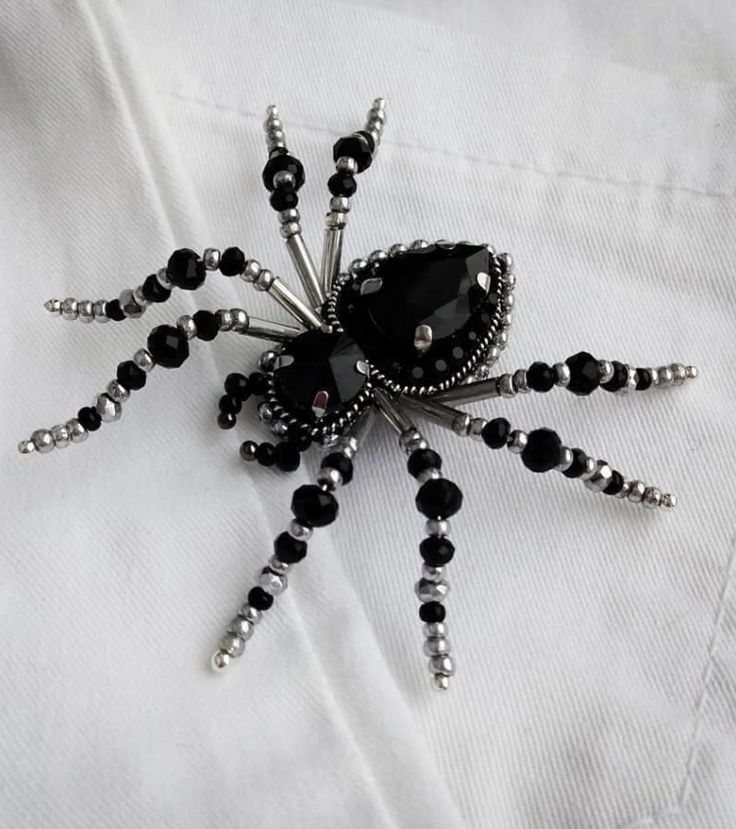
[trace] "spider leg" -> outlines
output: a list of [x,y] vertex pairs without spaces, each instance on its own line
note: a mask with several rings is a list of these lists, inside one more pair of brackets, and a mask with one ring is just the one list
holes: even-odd
[[420,486],[416,499],[416,508],[427,517],[426,527],[427,537],[420,544],[420,553],[424,561],[420,578],[414,586],[420,603],[419,616],[424,623],[424,652],[429,658],[428,667],[432,674],[435,687],[440,690],[446,690],[455,667],[447,637],[446,613],[444,603],[449,593],[450,585],[444,577],[444,568],[454,556],[454,547],[447,537],[450,530],[448,518],[458,512],[462,505],[462,493],[455,483],[441,477],[442,461],[439,454],[429,449],[426,441],[398,402],[382,389],[375,389],[377,407],[399,435],[399,444],[408,456],[408,471],[418,482]]
[[629,500],[651,509],[659,507],[671,511],[677,505],[677,497],[671,493],[663,493],[657,486],[650,486],[637,479],[628,478],[610,466],[607,462],[588,455],[583,449],[566,447],[554,430],[541,428],[526,432],[512,428],[508,420],[504,418],[495,418],[489,421],[430,399],[402,397],[402,404],[412,411],[422,414],[432,421],[462,437],[469,436],[484,443],[491,449],[508,448],[512,453],[520,455],[525,466],[532,471],[538,473],[556,470],[568,478],[582,480],[590,491]]
[[275,538],[273,554],[257,575],[257,584],[247,593],[247,599],[229,625],[211,659],[212,668],[219,672],[228,666],[233,659],[242,655],[247,640],[252,636],[256,624],[261,620],[263,613],[271,608],[274,599],[288,587],[287,572],[307,555],[307,544],[315,528],[330,525],[338,516],[338,503],[333,493],[339,487],[349,484],[353,476],[353,459],[373,423],[373,413],[369,411],[329,449],[323,458],[316,485],[303,485],[296,489],[292,497],[291,508],[294,516],[286,530]]

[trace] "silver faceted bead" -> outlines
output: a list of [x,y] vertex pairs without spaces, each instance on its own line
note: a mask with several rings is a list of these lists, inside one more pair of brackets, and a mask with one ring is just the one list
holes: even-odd
[[671,386],[674,381],[674,374],[671,368],[668,366],[657,368],[657,373],[658,381],[657,385],[662,387]]
[[429,638],[431,637],[442,638],[446,637],[447,631],[447,625],[443,622],[432,622],[430,623],[425,623],[424,630],[425,637]]
[[442,581],[444,574],[444,567],[440,566],[433,566],[423,563],[422,568],[422,578],[432,582],[438,582]]
[[261,270],[260,262],[250,259],[245,262],[245,263],[241,278],[248,283],[253,283],[257,278]]
[[269,403],[265,401],[262,402],[257,405],[257,416],[262,423],[267,424],[273,420],[274,414],[272,409]]
[[479,441],[483,441],[482,433],[487,423],[486,419],[478,417],[471,419],[467,432],[468,436],[472,439]]
[[[272,272],[267,269],[262,269],[259,273],[254,283],[255,290],[264,291],[268,291],[271,287],[275,278]],[[285,227],[290,227],[287,225],[282,226],[282,236]]]
[[454,674],[454,663],[452,658],[448,655],[438,655],[430,658],[429,663],[429,668],[433,673],[442,675],[443,676],[450,676]]
[[296,540],[307,541],[311,538],[313,532],[312,528],[301,525],[296,519],[292,519],[289,525],[288,530],[289,535]]
[[642,501],[646,489],[645,485],[640,481],[636,480],[631,482],[631,483],[628,495],[628,500],[637,503]]
[[119,295],[119,304],[126,317],[131,318],[140,318],[145,310],[135,301],[133,289],[126,289]]
[[197,333],[197,327],[195,322],[190,315],[183,315],[177,319],[177,328],[185,334],[188,340],[195,338]]
[[54,444],[56,448],[67,448],[71,442],[71,437],[68,428],[64,425],[55,425],[50,430]]
[[86,300],[78,302],[77,308],[79,321],[83,323],[88,324],[94,321],[94,306],[92,301]]
[[137,350],[133,356],[134,363],[145,372],[149,372],[153,369],[155,362],[152,356],[148,350],[142,347],[141,349]]
[[687,377],[687,368],[682,364],[678,363],[672,365],[673,381],[675,385],[682,385],[686,381]]
[[85,427],[75,418],[66,423],[67,430],[69,431],[70,438],[73,443],[79,443],[84,441],[88,438],[89,434]]
[[244,641],[248,640],[252,635],[254,631],[254,627],[252,623],[241,616],[236,616],[229,625],[228,632],[238,637]]
[[129,390],[122,386],[117,379],[114,379],[109,382],[106,388],[107,394],[115,401],[119,403],[125,402],[129,398],[130,394]]
[[106,301],[104,300],[99,300],[93,303],[93,311],[95,320],[100,323],[106,323],[110,321],[105,311]]
[[262,617],[262,611],[259,610],[246,603],[239,609],[238,615],[248,622],[252,625],[255,625],[259,623]]
[[218,269],[220,263],[221,255],[220,250],[213,248],[208,248],[204,250],[202,259],[205,269],[209,271],[214,271]]
[[517,454],[521,454],[527,446],[528,440],[528,434],[520,430],[515,430],[511,432],[507,445],[510,452]]
[[113,422],[119,420],[121,416],[122,410],[121,404],[112,399],[108,394],[104,393],[97,396],[94,400],[92,405],[96,410],[103,422]]
[[556,384],[562,387],[566,387],[570,383],[571,374],[570,370],[566,363],[555,363],[554,368],[556,375]]
[[258,585],[267,592],[273,595],[278,595],[284,592],[288,585],[287,576],[274,573],[268,567],[262,569],[258,576]]
[[231,311],[227,309],[218,309],[216,313],[219,329],[221,331],[228,331],[232,330],[234,322],[233,316]]
[[213,671],[220,672],[227,668],[231,662],[231,658],[229,654],[221,650],[217,650],[211,657],[210,664]]
[[61,304],[61,315],[64,320],[77,320],[78,312],[77,300],[71,297],[70,297],[63,300]]
[[450,589],[449,583],[445,581],[435,582],[422,578],[415,585],[415,592],[421,603],[432,602],[441,602],[445,600],[449,593]]
[[662,493],[657,487],[646,487],[643,497],[643,504],[645,508],[654,509],[660,506],[662,499]]
[[435,689],[441,691],[445,691],[449,689],[450,684],[450,680],[449,676],[439,674],[435,674],[433,678],[433,682]]
[[450,654],[450,642],[445,638],[434,637],[425,639],[423,648],[425,655],[432,657],[433,656]]
[[677,498],[675,494],[669,493],[664,493],[662,497],[660,505],[662,509],[669,511],[673,510],[677,504]]
[[350,199],[346,197],[331,197],[329,204],[329,211],[346,213],[350,211],[351,206]]
[[31,436],[31,440],[39,453],[47,453],[53,450],[55,446],[51,431],[46,429],[41,429],[33,432]]
[[219,645],[220,650],[224,652],[233,658],[237,658],[241,656],[245,647],[245,641],[241,638],[231,633],[226,633],[221,639]]
[[591,477],[584,481],[586,488],[595,492],[602,492],[608,485],[611,481],[613,472],[610,466],[601,460],[596,463],[596,469],[594,473]]
[[615,496],[619,499],[627,499],[631,490],[632,481],[628,480],[624,480],[624,482],[621,491]]

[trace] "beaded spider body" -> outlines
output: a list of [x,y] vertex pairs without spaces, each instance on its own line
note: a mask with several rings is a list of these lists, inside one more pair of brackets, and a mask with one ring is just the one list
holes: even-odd
[[278,438],[277,443],[246,441],[239,447],[242,458],[287,472],[299,468],[300,454],[316,442],[325,448],[316,484],[299,486],[291,501],[294,518],[274,542],[274,551],[212,656],[212,666],[220,671],[241,655],[258,622],[287,585],[287,572],[306,555],[313,529],[331,524],[339,510],[334,491],[352,481],[354,456],[378,412],[397,430],[409,472],[420,484],[415,503],[426,519],[426,536],[419,546],[424,565],[416,587],[424,630],[424,647],[435,687],[445,690],[454,671],[445,617],[446,567],[454,556],[448,519],[461,509],[463,495],[455,483],[443,477],[441,457],[429,447],[413,421],[422,417],[496,450],[508,447],[534,473],[558,471],[568,478],[583,480],[587,489],[653,508],[673,509],[677,498],[629,477],[578,448],[567,448],[553,429],[517,430],[504,418],[472,417],[454,405],[495,397],[509,398],[528,392],[549,392],[555,385],[582,396],[599,389],[620,393],[680,385],[698,373],[680,363],[651,369],[598,359],[584,351],[551,366],[541,361],[514,372],[491,376],[491,369],[506,345],[514,301],[515,279],[511,257],[485,244],[419,241],[376,251],[340,270],[342,242],[357,176],[371,165],[381,140],[385,121],[385,101],[375,99],[363,129],[339,139],[332,149],[337,170],[328,182],[331,197],[320,269],[316,268],[304,242],[297,205],[305,174],[301,162],[288,152],[277,108],[269,107],[265,124],[268,157],[262,178],[304,291],[304,299],[238,248],[174,251],[166,266],[112,301],[48,300],[45,308],[64,319],[105,322],[140,317],[151,304],[166,302],[174,289],[197,290],[211,270],[241,279],[273,297],[295,320],[293,326],[250,317],[244,309],[202,310],[151,330],[146,346],[118,366],[115,379],[69,422],[35,432],[18,446],[22,454],[43,453],[83,441],[103,424],[117,420],[130,393],[143,388],[153,367],[179,368],[189,356],[190,340],[209,341],[226,331],[268,340],[273,344],[261,357],[258,372],[228,375],[217,418],[220,428],[231,429],[246,399],[256,398],[259,418]]

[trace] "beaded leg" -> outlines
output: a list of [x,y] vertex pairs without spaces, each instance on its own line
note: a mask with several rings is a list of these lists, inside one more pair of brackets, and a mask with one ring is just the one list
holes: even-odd
[[420,553],[424,561],[419,581],[414,586],[420,603],[419,616],[424,625],[424,652],[429,658],[428,667],[433,676],[434,685],[439,690],[446,690],[455,669],[447,633],[445,601],[449,593],[450,585],[444,577],[444,569],[454,556],[454,547],[448,538],[450,527],[448,519],[461,509],[463,496],[457,485],[441,476],[442,461],[439,454],[430,449],[423,437],[397,403],[384,390],[376,390],[376,398],[379,409],[399,435],[399,443],[408,456],[407,470],[421,484],[416,499],[417,509],[425,515],[427,537],[420,543]]

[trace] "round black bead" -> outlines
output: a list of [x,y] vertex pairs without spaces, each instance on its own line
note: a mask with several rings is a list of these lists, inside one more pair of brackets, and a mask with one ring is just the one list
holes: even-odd
[[88,431],[93,432],[99,429],[102,422],[99,413],[93,407],[82,407],[77,414],[77,418],[81,425]]
[[249,592],[247,598],[248,604],[254,608],[261,611],[265,611],[271,608],[271,607],[275,598],[260,587],[253,587]]
[[549,471],[559,464],[562,445],[560,438],[555,431],[545,428],[531,431],[528,435],[527,443],[521,454],[521,458],[525,466],[532,471],[540,473]]
[[530,389],[537,392],[547,392],[554,387],[556,380],[556,372],[552,367],[543,362],[534,362],[527,370],[527,383]]
[[144,281],[142,287],[142,293],[145,299],[153,303],[159,303],[167,301],[171,295],[171,290],[161,285],[155,274],[151,274]]
[[256,454],[256,460],[263,466],[269,467],[274,465],[275,461],[275,446],[269,442],[262,442],[258,447]]
[[347,173],[335,173],[329,178],[327,183],[330,193],[336,197],[352,197],[357,190],[357,183],[354,177]]
[[431,536],[420,542],[420,553],[425,563],[430,566],[435,567],[440,567],[446,565],[452,560],[455,550],[454,546],[446,537]]
[[637,368],[636,371],[637,377],[636,390],[645,390],[651,387],[653,380],[652,375],[650,370],[646,368]]
[[240,457],[247,462],[251,462],[256,460],[258,445],[255,441],[247,440],[240,445],[239,450]]
[[153,329],[147,338],[147,346],[156,364],[168,368],[179,368],[189,356],[189,345],[186,335],[176,327],[161,325]]
[[623,475],[618,470],[613,470],[611,480],[603,491],[607,495],[616,495],[623,489],[624,481]]
[[302,560],[307,555],[307,543],[303,541],[293,538],[288,532],[283,532],[274,540],[274,555],[281,561],[288,564],[293,564]]
[[419,616],[422,621],[428,623],[444,621],[446,614],[445,606],[438,602],[428,602],[420,605],[419,612]]
[[300,452],[305,452],[311,445],[313,441],[311,435],[303,433],[297,435],[291,439],[294,444],[299,451]]
[[336,163],[340,157],[348,157],[356,160],[358,172],[362,172],[370,166],[372,162],[372,148],[366,137],[363,133],[358,132],[341,138],[333,145],[333,158]]
[[237,396],[226,394],[221,397],[218,402],[219,410],[222,412],[230,414],[238,414],[242,408],[242,402]]
[[252,372],[248,378],[248,382],[251,394],[262,396],[266,393],[268,386],[266,376],[260,372]]
[[119,383],[125,388],[129,390],[138,390],[144,387],[146,383],[147,377],[146,373],[137,365],[132,361],[126,361],[119,364],[117,368],[116,377]]
[[506,445],[511,429],[511,424],[504,418],[494,418],[485,425],[482,431],[482,437],[487,446],[494,449],[502,448]]
[[418,510],[428,518],[437,519],[449,518],[460,510],[463,498],[461,490],[454,482],[444,479],[435,479],[425,482],[419,489],[415,501]]
[[598,362],[592,355],[586,352],[580,352],[566,359],[571,374],[567,389],[573,393],[580,396],[588,395],[594,391],[598,386],[600,381],[600,372]]
[[216,315],[206,310],[199,310],[193,316],[197,331],[197,336],[200,340],[207,341],[213,340],[217,335],[219,331],[219,324]]
[[299,160],[287,153],[284,153],[270,157],[263,170],[262,177],[263,183],[267,190],[274,191],[274,186],[273,179],[276,173],[283,171],[291,173],[294,177],[295,181],[294,189],[297,190],[301,188],[305,180],[304,170],[303,166]]
[[275,445],[274,454],[275,465],[281,472],[290,472],[295,471],[299,468],[301,460],[299,450],[292,442],[286,441],[282,441]]
[[291,504],[292,513],[302,525],[310,527],[320,527],[325,526],[333,522],[337,516],[338,510],[338,504],[332,493],[324,491],[315,485],[303,485],[294,492]]
[[251,392],[249,380],[243,374],[237,373],[232,373],[227,376],[224,387],[227,394],[237,397],[242,401],[247,400]]
[[587,455],[581,448],[573,448],[572,451],[573,460],[570,466],[562,473],[569,478],[577,478],[582,475],[586,468],[586,463]]
[[346,485],[352,481],[353,475],[353,465],[352,460],[345,455],[339,452],[333,452],[325,456],[321,463],[321,468],[332,468],[337,470],[341,475],[343,484]]
[[441,469],[442,461],[438,453],[430,449],[417,449],[409,456],[407,464],[408,471],[415,479],[423,471],[430,468]]
[[271,194],[269,201],[271,207],[276,211],[281,211],[296,208],[298,204],[299,200],[298,194],[292,190],[276,189]]
[[118,299],[109,301],[105,305],[105,315],[113,321],[122,321],[126,319],[126,317],[121,307]]
[[206,273],[204,264],[195,251],[188,249],[178,249],[170,257],[167,264],[167,276],[172,284],[184,290],[194,290],[200,287],[204,282]]
[[244,270],[246,259],[242,250],[237,247],[229,247],[222,252],[219,265],[219,269],[222,274],[226,276],[235,276],[241,274]]
[[237,419],[235,414],[219,411],[217,419],[217,423],[220,428],[224,430],[232,429],[236,424]]
[[614,392],[621,390],[627,383],[628,379],[628,367],[619,361],[612,361],[613,371],[613,376],[610,381],[609,381],[600,385],[605,391]]

